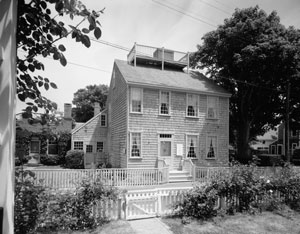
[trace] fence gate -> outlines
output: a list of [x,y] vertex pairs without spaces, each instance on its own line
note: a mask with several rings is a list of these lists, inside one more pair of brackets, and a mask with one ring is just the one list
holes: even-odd
[[127,220],[136,219],[155,217],[158,215],[158,196],[157,191],[153,190],[149,190],[147,191],[130,191],[126,194],[125,198],[126,204],[125,216]]

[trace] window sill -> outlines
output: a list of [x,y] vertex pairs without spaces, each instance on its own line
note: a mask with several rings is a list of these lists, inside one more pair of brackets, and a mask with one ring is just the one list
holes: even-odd
[[212,158],[207,158],[207,157],[204,159],[209,160],[216,160],[216,157]]
[[187,116],[187,115],[184,117],[191,119],[199,119],[199,116]]
[[206,117],[206,120],[214,121],[218,121],[220,119],[218,118],[212,118]]
[[141,160],[143,158],[141,157],[129,157],[130,161],[131,159],[134,160]]
[[171,115],[169,114],[163,114],[159,113],[158,115],[164,117],[171,117]]
[[140,112],[130,112],[130,114],[142,115],[144,113]]

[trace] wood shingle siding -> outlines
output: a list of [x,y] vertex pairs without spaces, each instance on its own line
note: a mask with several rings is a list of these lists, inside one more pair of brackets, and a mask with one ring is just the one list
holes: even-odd
[[119,167],[126,168],[127,166],[126,148],[127,132],[127,124],[128,106],[127,101],[128,97],[127,90],[127,85],[124,80],[117,66],[114,66],[113,71],[113,76],[111,81],[107,104],[109,109],[108,116],[108,120],[109,132],[108,136],[109,144],[109,158],[111,163],[113,167]]

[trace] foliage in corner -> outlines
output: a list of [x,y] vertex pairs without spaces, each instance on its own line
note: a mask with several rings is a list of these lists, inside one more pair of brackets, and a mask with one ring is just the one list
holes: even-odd
[[83,169],[84,167],[84,151],[80,150],[69,150],[66,155],[65,158],[65,165],[63,165],[67,168],[74,169]]
[[[63,67],[67,65],[67,60],[64,55],[66,47],[58,42],[63,38],[70,37],[77,42],[81,42],[85,47],[89,48],[91,44],[89,35],[92,34],[99,40],[102,32],[100,28],[101,25],[98,19],[104,9],[97,12],[88,10],[79,0],[50,0],[30,1],[20,0],[18,3],[17,36],[17,46],[18,50],[17,63],[17,95],[20,101],[27,103],[24,116],[30,118],[33,112],[37,112],[39,108],[44,108],[47,113],[57,108],[56,104],[52,102],[41,94],[41,88],[47,90],[50,88],[57,88],[56,84],[52,82],[47,78],[39,75],[34,75],[36,71],[40,71],[44,70],[44,64],[38,60],[38,56],[49,57],[59,61]],[[66,16],[69,16],[71,20],[77,21],[82,20],[76,25],[66,25],[61,19]]]
[[15,196],[14,215],[14,229],[15,227],[14,233],[19,234],[24,234],[34,232],[40,212],[39,208],[40,198],[44,192],[44,188],[41,187],[34,184],[35,178],[35,174],[28,170],[24,171],[16,168],[15,177]]

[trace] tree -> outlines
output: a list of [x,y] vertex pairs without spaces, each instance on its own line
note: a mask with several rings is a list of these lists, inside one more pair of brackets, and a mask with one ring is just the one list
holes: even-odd
[[[48,57],[52,57],[60,62],[62,66],[66,66],[67,61],[64,55],[66,48],[63,44],[58,44],[61,39],[71,36],[76,42],[80,42],[89,49],[91,44],[89,36],[92,33],[98,40],[101,36],[100,22],[97,19],[103,11],[89,11],[80,1],[74,0],[20,0],[18,3],[17,42],[18,53],[17,60],[17,95],[19,99],[27,104],[24,117],[32,117],[32,113],[38,111],[38,108],[44,108],[47,113],[57,108],[56,104],[52,102],[41,94],[41,88],[43,87],[47,90],[50,88],[57,88],[56,84],[50,81],[48,78],[34,75],[34,71],[44,70],[44,64],[38,60],[38,56]],[[69,16],[71,20],[76,20],[77,24],[75,26],[71,25],[66,26],[64,22],[60,21],[64,16]]]
[[72,103],[77,107],[73,109],[73,116],[76,122],[85,122],[92,118],[94,115],[94,103],[99,103],[102,110],[105,106],[108,92],[108,86],[106,85],[90,85],[85,87],[84,89],[79,89],[75,94],[74,92],[74,97]]
[[225,20],[223,25],[221,25],[215,30],[204,35],[203,40],[203,44],[197,46],[198,51],[193,54],[191,60],[194,67],[207,69],[207,74],[218,84],[222,86],[232,94],[230,101],[230,136],[236,136],[236,144],[238,152],[238,157],[240,161],[246,161],[250,158],[249,151],[249,142],[256,136],[262,134],[267,130],[274,127],[282,120],[284,109],[286,86],[288,78],[292,83],[299,82],[299,46],[300,32],[291,27],[287,29],[281,24],[276,12],[272,12],[269,16],[257,6],[241,10],[237,8],[231,18]]

